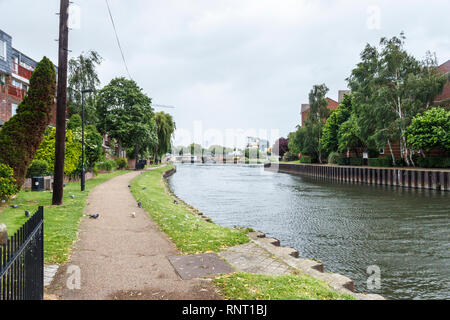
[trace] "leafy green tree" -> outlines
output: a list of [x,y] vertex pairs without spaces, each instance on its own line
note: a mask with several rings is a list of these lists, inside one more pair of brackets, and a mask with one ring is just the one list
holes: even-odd
[[365,147],[364,143],[361,139],[360,129],[356,117],[353,113],[348,120],[343,123],[340,127],[338,131],[338,151],[342,153],[348,150],[353,150],[358,158],[359,156],[359,150]]
[[[69,176],[73,174],[77,169],[79,165],[82,152],[82,148],[81,143],[75,136],[72,130],[66,130],[65,157],[64,167],[64,171],[65,175]],[[38,150],[37,150],[35,159],[39,160],[43,160],[47,162],[49,170],[52,172],[54,171],[55,153],[55,143],[56,129],[52,128],[54,129],[48,130],[42,143]]]
[[158,141],[157,138],[157,126],[154,117],[153,109],[151,106],[151,100],[133,80],[128,80],[122,77],[113,79],[109,84],[99,91],[97,99],[97,111],[99,120],[97,128],[103,134],[108,133],[110,137],[117,140],[119,145],[119,150],[123,147],[128,148],[133,148],[134,152],[134,157],[138,160],[139,154],[146,153],[153,150]]
[[412,121],[411,125],[406,130],[407,141],[410,146],[416,150],[421,150],[427,152],[436,147],[439,147],[448,152],[450,149],[450,111],[437,107],[428,110],[422,114],[416,115]]
[[67,129],[74,131],[75,130],[81,130],[82,124],[82,119],[80,115],[76,114],[75,114],[73,115],[72,115],[67,123]]
[[37,65],[30,79],[30,86],[27,94],[20,104],[17,110],[17,114],[4,124],[0,133],[0,163],[6,164],[14,170],[14,177],[18,186],[22,186],[25,178],[26,172],[31,163],[34,158],[37,149],[43,140],[45,131],[51,120],[51,113],[54,103],[56,88],[56,75],[54,65],[48,58],[44,57]]
[[[85,54],[83,53],[77,57],[69,60],[68,67],[69,74],[68,77],[68,108],[70,115],[78,114],[81,115],[82,109],[82,98],[81,91],[87,89],[92,89],[96,90],[99,86],[100,82],[97,71],[97,68],[101,63],[103,59],[96,51],[90,51]],[[87,123],[95,124],[97,117],[95,103],[95,91],[93,94],[85,95],[85,115]]]
[[309,95],[309,101],[310,109],[305,123],[306,133],[306,138],[304,141],[303,152],[310,155],[315,158],[322,164],[322,151],[321,145],[322,133],[324,125],[324,121],[329,117],[330,111],[328,108],[328,102],[326,98],[326,95],[329,90],[325,84],[315,85]]
[[390,39],[382,38],[380,42],[380,48],[367,45],[361,55],[361,60],[348,79],[349,85],[352,90],[359,126],[362,130],[362,137],[369,147],[383,148],[387,142],[395,164],[395,157],[392,151],[391,142],[396,141],[400,142],[401,155],[407,165],[413,164],[412,155],[408,147],[406,139],[406,130],[415,115],[424,111],[432,105],[435,98],[442,90],[447,80],[446,76],[436,72],[437,62],[434,56],[428,53],[426,59],[420,62],[406,52],[404,48],[405,35],[401,32],[400,37],[394,37]]
[[323,128],[322,136],[321,141],[321,148],[325,153],[329,153],[338,151],[339,147],[339,142],[338,137],[339,129],[343,123],[347,121],[350,117],[352,113],[352,109],[351,96],[345,95],[343,100],[336,110],[332,111]]
[[158,157],[161,157],[169,151],[171,147],[172,138],[176,128],[176,125],[171,115],[163,112],[155,113],[155,118],[157,129],[157,134],[158,142],[155,146],[153,151],[154,159],[155,164]]

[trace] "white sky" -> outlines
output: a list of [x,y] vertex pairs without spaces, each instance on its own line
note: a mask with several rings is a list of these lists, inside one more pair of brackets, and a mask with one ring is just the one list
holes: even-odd
[[[450,60],[450,0],[413,1],[313,0],[164,0],[109,0],[130,71],[132,76],[156,104],[176,105],[176,110],[163,110],[172,113],[179,129],[175,144],[194,142],[213,144],[215,135],[225,135],[225,129],[255,129],[258,135],[260,129],[276,129],[285,137],[300,121],[300,105],[307,102],[309,91],[314,84],[326,83],[330,89],[329,97],[337,100],[337,90],[346,88],[345,79],[359,60],[359,55],[366,43],[376,44],[382,36],[392,37],[403,30],[407,37],[407,49],[418,58],[422,58],[428,49],[436,53],[440,63]],[[56,0],[0,0],[0,29],[13,36],[13,46],[37,60],[46,55],[57,64],[58,11],[60,2]],[[126,75],[104,0],[79,0],[73,2],[81,8],[81,27],[71,31],[69,43],[72,57],[91,49],[98,51],[105,59],[99,71],[103,86],[114,77]],[[194,134],[194,121],[201,121],[202,132]],[[240,142],[225,142],[229,147]],[[182,139],[189,131],[192,137]]]

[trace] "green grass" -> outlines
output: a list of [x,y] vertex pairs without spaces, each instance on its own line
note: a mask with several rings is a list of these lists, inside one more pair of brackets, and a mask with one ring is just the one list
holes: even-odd
[[[80,221],[86,205],[86,200],[89,193],[94,187],[114,177],[124,174],[129,171],[118,171],[110,173],[100,174],[96,178],[86,181],[86,192],[80,192],[80,182],[68,183],[64,189],[64,202],[62,206],[51,206],[52,192],[27,192],[23,190],[18,194],[16,198],[9,203],[9,205],[21,205],[16,209],[7,207],[0,211],[0,223],[6,224],[10,236],[19,229],[26,221],[24,210],[34,213],[39,206],[44,206],[44,253],[45,263],[53,263],[60,264],[66,262],[69,257],[71,247],[76,240]],[[71,199],[71,195],[75,195],[75,199]]]
[[[131,184],[131,190],[136,200],[141,202],[143,207],[158,224],[161,228],[172,240],[180,251],[187,254],[191,254],[209,252],[217,252],[229,247],[250,242],[246,234],[246,230],[228,228],[204,221],[184,204],[174,204],[174,200],[170,194],[166,191],[164,182],[161,177],[164,172],[173,168],[173,166],[158,169],[144,173],[133,180]],[[144,186],[148,189],[143,190]]]
[[286,275],[274,276],[244,273],[235,273],[233,274],[220,276],[212,281],[219,289],[226,299],[233,300],[354,300],[353,296],[337,293],[325,282],[306,275]]

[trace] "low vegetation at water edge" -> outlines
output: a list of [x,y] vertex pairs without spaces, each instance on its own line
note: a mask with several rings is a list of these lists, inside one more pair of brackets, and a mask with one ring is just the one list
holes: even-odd
[[250,242],[246,234],[246,230],[237,229],[233,229],[206,222],[193,212],[184,204],[175,204],[172,196],[167,193],[162,176],[164,172],[174,168],[171,166],[158,169],[144,173],[133,180],[131,184],[131,191],[137,201],[141,202],[143,207],[158,224],[161,228],[172,240],[180,251],[188,254],[201,253],[210,251],[217,252],[229,247]]
[[279,275],[275,276],[245,273],[236,273],[228,275],[223,275],[213,280],[213,282],[219,289],[226,299],[233,300],[355,300],[351,295],[341,294],[335,291],[325,282],[306,275]]

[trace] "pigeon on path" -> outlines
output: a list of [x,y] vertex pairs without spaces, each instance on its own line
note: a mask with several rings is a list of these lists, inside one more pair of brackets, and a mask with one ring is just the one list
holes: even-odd
[[98,214],[90,215],[89,214],[90,219],[98,219],[99,218],[99,214],[97,213]]

